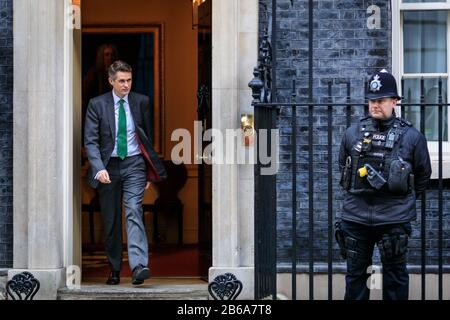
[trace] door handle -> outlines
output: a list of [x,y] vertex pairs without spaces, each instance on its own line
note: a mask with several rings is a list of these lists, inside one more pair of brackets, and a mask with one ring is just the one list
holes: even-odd
[[244,146],[248,146],[252,145],[254,136],[255,135],[254,120],[254,116],[251,114],[242,114],[241,117],[241,128],[243,132],[244,142]]

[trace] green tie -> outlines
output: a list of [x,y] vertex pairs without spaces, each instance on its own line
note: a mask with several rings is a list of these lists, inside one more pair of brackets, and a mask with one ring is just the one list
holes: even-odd
[[123,160],[127,155],[127,130],[126,115],[124,106],[124,102],[125,102],[122,98],[119,102],[120,105],[119,110],[118,128],[117,141],[117,153],[119,157]]

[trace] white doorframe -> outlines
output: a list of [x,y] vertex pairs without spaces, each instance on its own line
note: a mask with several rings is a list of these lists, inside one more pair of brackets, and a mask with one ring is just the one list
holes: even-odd
[[[240,113],[253,113],[251,91],[247,84],[251,80],[253,69],[257,64],[258,42],[258,0],[215,0],[213,6],[213,25],[212,29],[213,55],[212,67],[213,71],[212,96],[213,102],[213,126],[221,130],[240,128]],[[246,284],[246,292],[241,295],[248,298],[253,296],[253,242],[254,188],[253,165],[231,165],[213,164],[213,266],[209,276],[230,268],[239,269]],[[65,153],[65,188],[64,192],[66,201],[64,226],[65,267],[73,264],[81,266],[81,218],[79,181],[75,181],[73,177],[79,177],[79,135],[74,133],[81,132],[81,111],[74,107],[80,105],[81,92],[78,86],[81,81],[81,49],[80,32],[67,32],[66,48],[65,53],[71,62],[71,68],[67,68],[65,111],[65,138],[73,148]]]
[[[64,130],[63,134],[65,143],[63,147],[64,149],[64,169],[63,174],[64,184],[64,218],[63,222],[64,242],[64,267],[75,265],[81,268],[82,264],[81,237],[81,199],[80,178],[81,140],[81,45],[81,30],[78,28],[81,24],[80,6],[72,5],[73,0],[64,0],[67,9],[65,17],[65,24],[64,51],[65,61],[69,62],[64,67]],[[72,24],[75,18],[75,25]]]

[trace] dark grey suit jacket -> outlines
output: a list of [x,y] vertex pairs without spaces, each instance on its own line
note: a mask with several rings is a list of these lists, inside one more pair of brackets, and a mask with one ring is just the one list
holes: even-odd
[[[114,148],[116,132],[115,123],[114,102],[112,91],[94,98],[89,101],[88,107],[86,112],[84,142],[85,147],[90,166],[88,173],[88,182],[95,189],[98,185],[99,181],[94,179],[95,174],[99,171],[105,169],[109,161]],[[167,175],[163,165],[153,148],[150,138],[151,134],[151,122],[149,97],[131,91],[128,96],[128,101],[136,130],[136,134],[141,152],[147,164],[147,180],[151,182],[157,182],[165,179]]]

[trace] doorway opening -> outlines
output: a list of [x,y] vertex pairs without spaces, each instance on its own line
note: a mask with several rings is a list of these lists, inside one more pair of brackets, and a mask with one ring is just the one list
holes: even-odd
[[[171,132],[178,128],[186,128],[193,133],[195,121],[202,121],[204,131],[211,127],[211,73],[212,67],[211,44],[211,30],[212,0],[194,5],[187,0],[131,0],[124,6],[121,0],[82,0],[80,4],[82,28],[82,129],[89,99],[112,90],[107,81],[107,68],[116,58],[128,62],[133,68],[133,91],[147,95],[152,103],[150,115],[153,126],[152,140],[154,148],[170,174],[166,184],[153,184],[144,194],[143,219],[149,244],[149,265],[153,278],[182,277],[207,279],[208,271],[212,261],[212,212],[211,208],[212,194],[211,166],[204,164],[190,164],[174,165],[171,160],[171,149],[177,142],[171,142]],[[110,271],[104,250],[102,220],[97,192],[88,186],[86,176],[89,164],[82,144],[81,175],[81,192],[82,222],[81,231],[82,253],[82,277],[84,282],[104,282]],[[121,277],[130,277],[126,247],[127,237],[123,213],[122,223],[123,253]]]

